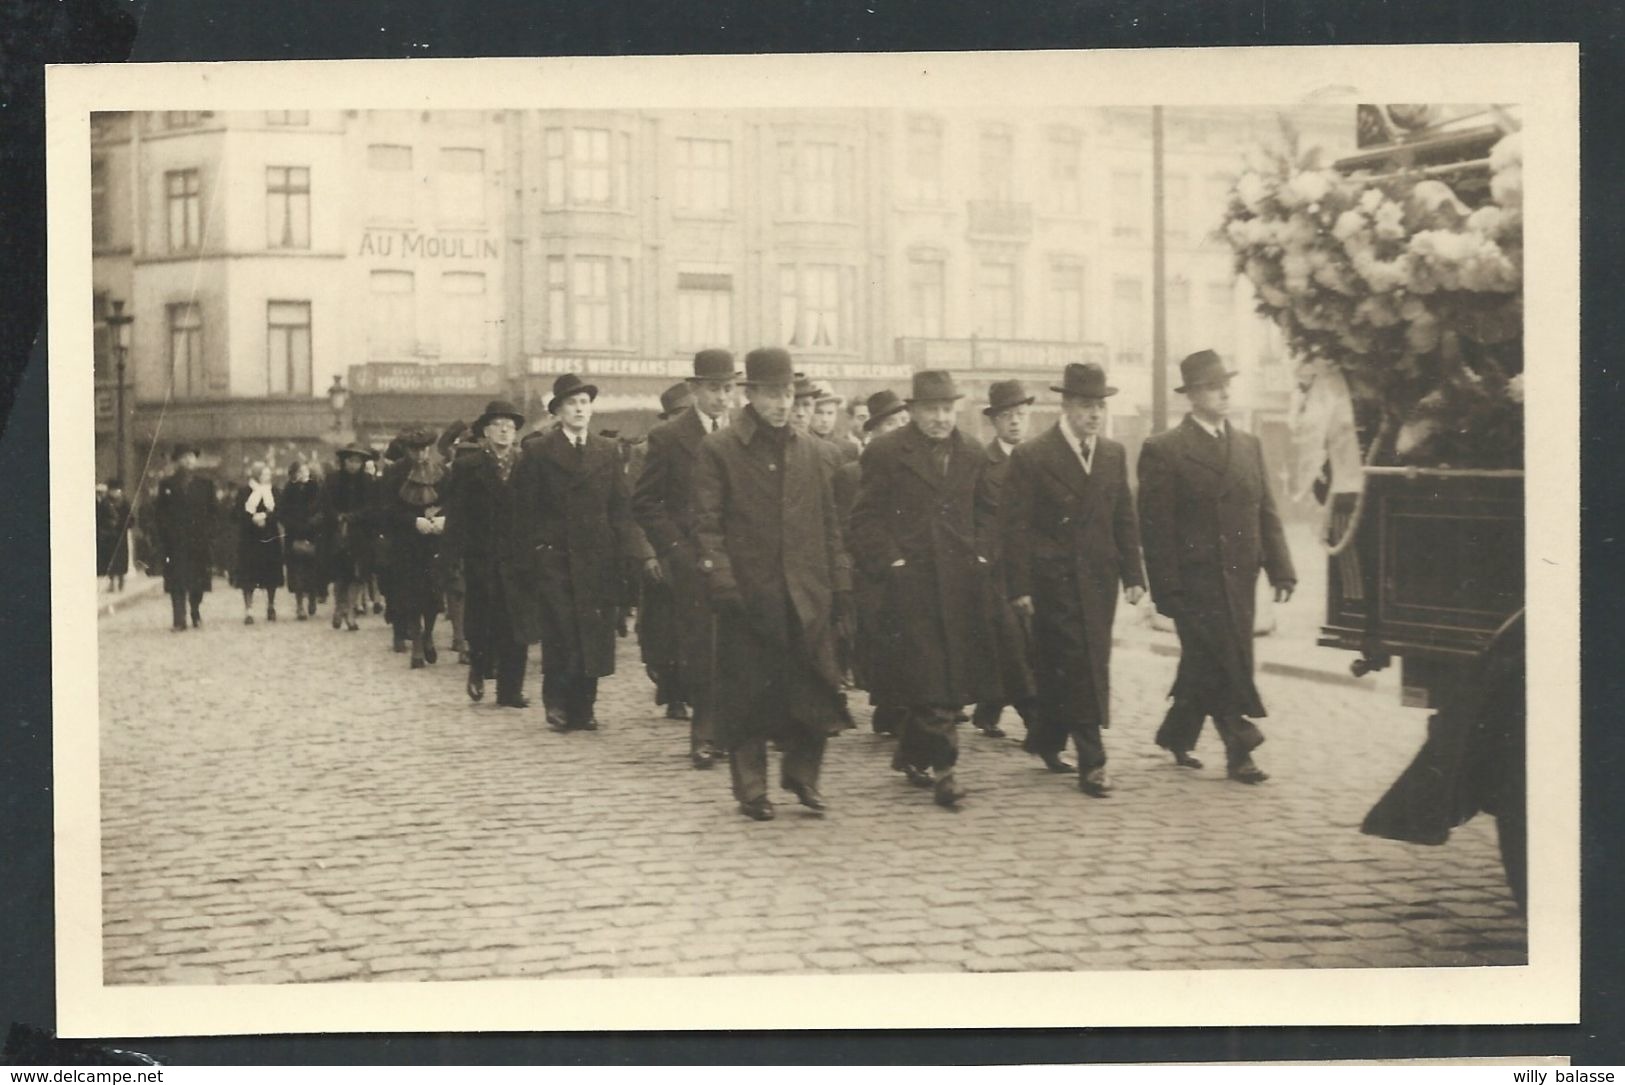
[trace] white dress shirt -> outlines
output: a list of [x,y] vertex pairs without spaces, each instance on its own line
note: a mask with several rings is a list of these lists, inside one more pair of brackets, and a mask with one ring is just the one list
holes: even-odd
[[1016,446],[1008,442],[1001,438],[996,438],[998,444],[1003,451],[1006,457],[1010,456],[1013,452]]
[[1079,459],[1080,463],[1087,474],[1092,474],[1092,463],[1096,448],[1096,436],[1090,436],[1086,438],[1079,437],[1070,426],[1064,415],[1060,421],[1060,429],[1065,440]]
[[1203,430],[1216,439],[1222,439],[1226,433],[1226,424],[1223,418],[1216,424],[1211,424],[1192,413],[1191,417]]

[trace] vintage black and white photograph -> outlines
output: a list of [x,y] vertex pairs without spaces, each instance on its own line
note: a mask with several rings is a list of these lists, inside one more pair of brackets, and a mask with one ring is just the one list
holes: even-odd
[[[1042,103],[1014,94],[768,100],[549,94],[378,106],[378,94],[178,95],[124,109],[91,100],[69,148],[89,183],[72,252],[83,354],[52,353],[54,411],[79,423],[79,488],[55,500],[94,509],[94,556],[55,574],[95,608],[81,619],[85,697],[95,825],[87,825],[93,984],[128,999],[179,987],[212,1001],[249,989],[525,980],[521,1001],[570,980],[1075,976],[1326,977],[1416,972],[1461,991],[1532,964],[1526,624],[1526,478],[1543,452],[1526,414],[1526,173],[1541,113],[1517,95],[1403,101],[1346,87],[1243,105],[1164,67],[1159,88],[1051,85]],[[848,1027],[918,1022],[887,994]],[[1527,379],[1574,383],[1573,360],[1547,351]],[[1540,432],[1560,456],[1574,434]]]

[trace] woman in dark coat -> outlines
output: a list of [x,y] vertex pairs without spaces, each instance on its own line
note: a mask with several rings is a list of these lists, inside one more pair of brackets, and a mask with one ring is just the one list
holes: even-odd
[[252,465],[247,483],[236,492],[231,509],[238,534],[236,584],[242,593],[245,609],[244,624],[253,624],[252,606],[255,590],[264,589],[267,601],[266,621],[276,621],[275,598],[277,590],[283,583],[283,560],[281,523],[278,511],[278,497],[272,485],[272,471],[266,463],[257,462]]
[[109,579],[108,587],[110,592],[123,590],[125,577],[129,568],[128,538],[133,524],[130,501],[124,496],[121,479],[109,479],[107,494],[97,503],[98,572]]
[[285,536],[287,588],[296,598],[296,619],[302,621],[316,613],[316,602],[325,585],[319,557],[319,547],[324,521],[321,485],[311,478],[308,465],[296,459],[289,467],[287,483],[283,489],[278,508]]
[[351,632],[359,629],[355,619],[360,610],[365,573],[370,567],[371,541],[368,537],[372,480],[361,468],[375,455],[371,450],[354,443],[338,451],[339,467],[329,475],[324,488],[324,524],[329,575],[334,588],[332,626],[336,631],[343,623]]
[[413,670],[438,661],[438,655],[432,634],[441,606],[439,549],[446,521],[442,491],[447,475],[434,446],[436,434],[428,429],[416,429],[401,436],[405,456],[398,467],[387,472],[383,519],[390,555],[390,604],[397,629],[405,634],[409,642]]

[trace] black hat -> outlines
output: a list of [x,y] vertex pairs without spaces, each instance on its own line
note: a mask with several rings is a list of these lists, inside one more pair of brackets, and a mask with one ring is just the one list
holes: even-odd
[[1183,384],[1173,391],[1184,394],[1187,390],[1203,386],[1223,383],[1236,375],[1236,371],[1230,371],[1226,369],[1219,355],[1211,349],[1204,349],[1188,356],[1181,361],[1180,366]]
[[745,375],[741,383],[748,385],[793,384],[796,378],[792,361],[788,352],[779,347],[762,347],[748,353],[745,360]]
[[201,451],[197,445],[189,442],[181,442],[172,447],[170,457],[172,461],[178,460],[184,455],[189,452],[196,456],[201,456]]
[[959,391],[951,373],[946,370],[921,370],[913,374],[912,393],[907,403],[938,401],[953,401],[964,397]]
[[436,443],[438,435],[431,427],[416,427],[403,432],[396,441],[403,450],[411,450],[426,447]]
[[580,377],[573,373],[568,373],[556,378],[553,387],[553,393],[548,405],[549,414],[556,413],[559,404],[562,400],[581,393],[587,393],[591,400],[595,400],[598,393],[597,387],[582,381]]
[[445,427],[436,443],[439,451],[445,456],[449,456],[452,448],[467,431],[467,426],[462,420],[456,420]]
[[729,381],[738,379],[740,375],[737,370],[733,356],[729,351],[719,348],[707,348],[696,353],[693,360],[693,376],[689,379]]
[[505,417],[511,419],[517,428],[522,428],[525,424],[526,418],[510,401],[499,399],[488,402],[483,414],[469,427],[475,440],[482,437],[485,428],[493,419]]
[[381,455],[383,459],[392,461],[400,459],[405,453],[405,447],[401,435],[396,435],[388,444]]
[[376,452],[372,449],[353,441],[347,445],[337,450],[337,457],[341,463],[346,456],[352,456],[365,461],[376,459]]
[[694,398],[694,391],[686,381],[674,384],[661,393],[660,400],[662,409],[661,418],[669,417],[677,413],[693,402]]
[[983,414],[990,418],[1009,408],[1025,404],[1030,405],[1035,401],[1035,397],[1027,394],[1023,383],[1018,380],[995,381],[989,388],[989,405],[983,409]]
[[803,374],[797,374],[794,384],[793,393],[795,399],[811,398],[816,399],[820,394],[820,389],[815,381]]
[[1105,370],[1097,363],[1068,363],[1064,369],[1062,385],[1051,386],[1051,391],[1059,392],[1063,394],[1093,398],[1105,398],[1116,394],[1118,389],[1107,384]]
[[907,409],[907,405],[892,389],[884,389],[869,395],[867,402],[870,415],[863,425],[864,432],[872,431],[884,419]]

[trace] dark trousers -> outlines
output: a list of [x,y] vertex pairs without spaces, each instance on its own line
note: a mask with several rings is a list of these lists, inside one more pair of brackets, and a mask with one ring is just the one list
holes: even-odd
[[1060,755],[1070,735],[1076,748],[1080,774],[1104,766],[1107,759],[1102,738],[1097,695],[1092,678],[1092,664],[1082,630],[1071,624],[1044,623],[1042,614],[1035,623],[1035,676],[1038,692],[1036,709],[1023,747],[1030,753]]
[[893,767],[899,770],[909,767],[921,770],[945,771],[953,768],[957,761],[959,749],[957,722],[958,706],[911,706],[902,716],[898,744],[893,760]]
[[569,726],[580,726],[593,718],[599,679],[582,674],[579,668],[562,669],[547,666],[548,648],[543,646],[544,670],[542,682],[542,694],[544,707],[561,712]]
[[1225,749],[1227,766],[1235,767],[1248,758],[1252,750],[1263,743],[1264,737],[1253,721],[1234,713],[1222,710],[1206,711],[1196,700],[1176,698],[1156,734],[1156,745],[1175,753],[1188,753],[1196,746],[1204,721],[1210,717]]
[[877,704],[873,707],[871,727],[876,733],[894,735],[900,734],[908,712],[906,707],[889,704]]
[[[804,787],[817,788],[827,737],[823,732],[791,724],[774,737],[782,749],[781,783],[794,783]],[[736,743],[728,753],[734,795],[739,802],[748,803],[766,798],[768,793],[767,775],[768,767],[767,751],[768,735],[759,735]]]
[[494,569],[470,561],[465,571],[465,634],[468,641],[472,673],[479,676],[496,675],[498,701],[515,701],[521,696],[529,646],[516,638],[504,591]]
[[201,590],[194,589],[190,591],[173,591],[169,593],[172,605],[173,625],[178,628],[186,626],[188,608],[193,616],[198,614],[203,594]]
[[1005,706],[1014,707],[1030,734],[1035,725],[1034,720],[1035,698],[1024,698],[1013,702],[983,702],[976,705],[972,715],[972,722],[975,727],[985,730],[1000,723]]

